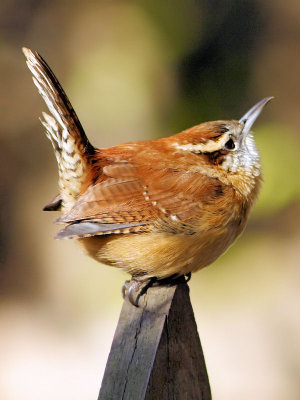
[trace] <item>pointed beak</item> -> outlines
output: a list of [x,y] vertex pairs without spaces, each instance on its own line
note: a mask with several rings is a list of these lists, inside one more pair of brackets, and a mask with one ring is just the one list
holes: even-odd
[[268,102],[274,98],[275,97],[266,97],[253,106],[239,121],[240,123],[244,124],[244,129],[243,127],[242,133],[243,137],[246,137],[255,121],[260,114],[264,107]]

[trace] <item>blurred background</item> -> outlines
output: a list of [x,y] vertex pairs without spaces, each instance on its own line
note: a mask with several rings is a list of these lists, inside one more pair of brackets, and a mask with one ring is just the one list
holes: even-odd
[[69,400],[96,399],[122,303],[120,289],[127,276],[120,271],[99,264],[85,256],[75,242],[52,240],[57,228],[53,223],[56,213],[42,213],[42,208],[57,192],[57,163],[38,119],[46,107],[34,87],[21,50],[21,45],[39,51],[51,66],[65,89],[92,143],[100,148],[128,141],[156,138],[169,135],[206,120],[223,119],[238,119],[256,102],[266,96],[275,96],[255,125],[255,135],[262,157],[265,183],[245,232],[233,247],[212,266],[194,275],[190,284],[192,301],[204,350],[214,400],[283,399],[295,400],[300,398],[300,264],[299,260],[300,138],[300,12],[298,0],[255,0],[91,1],[1,0],[0,8],[0,285],[0,400]]

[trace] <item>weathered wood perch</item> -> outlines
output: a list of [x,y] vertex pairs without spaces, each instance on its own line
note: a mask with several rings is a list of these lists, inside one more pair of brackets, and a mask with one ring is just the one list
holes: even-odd
[[98,400],[211,400],[211,395],[205,362],[189,295],[189,289],[187,283],[182,283],[172,286],[159,286],[150,288],[145,295],[140,298],[138,309],[125,300],[114,337],[99,395]]

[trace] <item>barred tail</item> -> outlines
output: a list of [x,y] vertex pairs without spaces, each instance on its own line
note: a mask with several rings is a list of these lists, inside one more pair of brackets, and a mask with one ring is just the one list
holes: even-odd
[[46,134],[53,146],[58,164],[59,174],[59,185],[63,208],[69,208],[79,196],[80,192],[90,170],[89,159],[88,155],[94,154],[94,148],[90,143],[74,110],[67,96],[50,68],[43,58],[37,53],[33,52],[27,48],[23,48],[23,52],[27,59],[27,65],[33,75],[33,80],[45,102],[52,116],[44,113],[42,123],[46,129]]

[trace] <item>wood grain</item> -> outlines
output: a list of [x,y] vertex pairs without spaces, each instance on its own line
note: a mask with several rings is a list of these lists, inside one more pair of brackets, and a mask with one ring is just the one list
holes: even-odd
[[136,308],[125,299],[113,341],[99,395],[98,400],[206,400],[211,400],[209,383],[204,358],[189,296],[189,290],[186,282],[172,286],[161,286],[150,288],[140,300],[140,307]]

